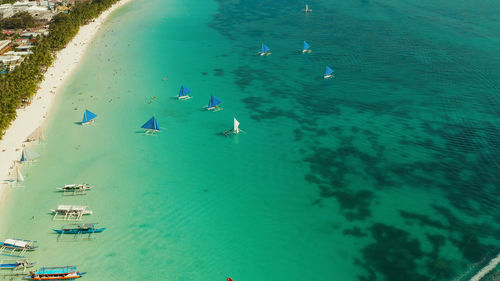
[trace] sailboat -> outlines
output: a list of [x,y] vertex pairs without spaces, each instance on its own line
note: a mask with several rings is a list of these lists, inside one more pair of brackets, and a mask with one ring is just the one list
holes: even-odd
[[218,105],[222,103],[222,101],[216,98],[216,97],[212,95],[209,101],[209,103],[207,107],[207,110],[212,110],[214,112],[222,110],[222,108],[219,108]]
[[34,160],[40,156],[38,153],[37,153],[33,151],[29,150],[25,148],[24,150],[23,148],[22,155],[20,161],[22,163],[27,162],[31,162],[36,161]]
[[38,140],[40,142],[45,140],[45,135],[44,137],[43,131],[41,127],[38,127],[37,129],[30,134],[26,140],[26,142],[33,142]]
[[257,53],[261,56],[267,56],[271,54],[269,51],[270,51],[270,49],[267,45],[263,44],[262,44],[260,52]]
[[191,90],[183,85],[182,85],[179,92],[178,98],[179,100],[183,100],[190,99],[191,98],[188,94],[192,92]]
[[89,124],[94,122],[94,120],[97,116],[97,115],[87,109],[86,109],[84,113],[83,118],[81,124],[84,125]]
[[304,11],[307,15],[308,12],[312,12],[312,9],[309,9],[307,2],[305,8],[306,9],[301,10]]
[[326,66],[324,77],[324,79],[326,79],[334,77],[334,70],[332,69],[328,66]]
[[145,134],[153,134],[160,131],[161,130],[154,116],[152,118],[148,120],[145,124],[140,127],[144,129],[146,129]]
[[239,121],[234,117],[233,124],[233,129],[231,129],[227,131],[224,132],[224,135],[228,136],[234,134],[239,134],[242,130],[239,129],[239,125],[240,125]]
[[24,178],[19,167],[15,168],[17,169],[17,182],[24,182]]
[[311,53],[311,50],[309,50],[310,46],[305,40],[303,43],[303,46],[302,53]]

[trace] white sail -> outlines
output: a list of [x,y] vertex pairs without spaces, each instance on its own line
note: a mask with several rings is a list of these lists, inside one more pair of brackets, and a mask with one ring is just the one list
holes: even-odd
[[19,168],[17,168],[17,181],[20,182],[24,182],[24,178]]
[[240,129],[239,128],[239,124],[240,124],[236,118],[234,118],[234,130],[233,128],[234,133],[237,133],[235,134],[239,133]]

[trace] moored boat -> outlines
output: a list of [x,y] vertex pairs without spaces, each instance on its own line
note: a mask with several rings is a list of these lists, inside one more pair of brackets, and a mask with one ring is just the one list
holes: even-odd
[[92,189],[92,187],[86,184],[71,184],[67,185],[63,186],[65,187],[59,188],[57,189],[66,193],[74,193],[72,194],[80,193],[84,193],[88,190]]
[[90,215],[93,213],[91,210],[87,210],[87,206],[67,205],[59,205],[57,209],[54,209],[50,210],[54,215],[53,220],[55,220],[59,218],[61,220],[81,220],[83,215]]
[[35,263],[31,263],[26,260],[22,260],[20,261],[2,262],[0,262],[0,269],[9,269],[13,270],[29,268],[29,267],[33,267]]
[[5,251],[5,250],[10,251],[33,251],[37,248],[39,247],[33,245],[36,241],[27,240],[15,239],[7,239],[3,242],[0,242],[0,250]]
[[77,271],[77,267],[73,266],[66,266],[64,267],[48,267],[42,268],[35,272],[29,272],[31,273],[23,278],[31,280],[73,280],[82,277],[86,272],[81,273]]
[[107,229],[105,228],[98,228],[96,227],[97,223],[86,223],[82,224],[72,224],[63,226],[61,229],[53,229],[56,233],[61,234],[87,234],[100,233]]

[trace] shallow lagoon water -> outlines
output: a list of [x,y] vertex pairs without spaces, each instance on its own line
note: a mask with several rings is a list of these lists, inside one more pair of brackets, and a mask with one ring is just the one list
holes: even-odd
[[[84,61],[65,88],[46,126],[47,143],[31,147],[43,155],[37,163],[24,169],[26,184],[11,189],[0,226],[0,237],[21,237],[39,241],[40,249],[30,257],[40,265],[79,265],[88,280],[224,280],[229,276],[236,280],[465,280],[500,251],[498,180],[494,177],[499,165],[498,58],[498,25],[495,18],[500,8],[489,0],[471,4],[448,1],[401,2],[397,1],[311,1],[312,14],[301,14],[302,1],[135,1],[113,14],[97,36]],[[59,204],[85,204],[96,213],[84,221],[97,222],[109,229],[91,241],[58,240],[50,229],[64,224],[52,221],[47,212]],[[84,196],[64,197],[54,191],[57,186],[75,182],[89,182],[96,188]],[[154,114],[164,130],[156,136],[141,135],[139,127]],[[81,128],[77,123],[86,107],[99,115],[94,126]],[[202,109],[212,94],[223,100],[223,110],[212,114]],[[246,133],[228,138],[220,133],[231,127],[235,115]],[[178,102],[174,97],[182,84],[193,90],[192,99]],[[324,81],[321,76],[327,64],[336,70],[336,78]],[[271,56],[255,56],[262,42],[271,47]],[[310,42],[313,53],[305,55],[298,53],[304,40]],[[486,277],[494,280],[498,270]]]

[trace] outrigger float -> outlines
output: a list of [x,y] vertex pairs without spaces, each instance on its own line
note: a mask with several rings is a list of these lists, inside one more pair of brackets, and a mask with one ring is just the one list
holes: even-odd
[[38,241],[25,240],[17,239],[7,239],[3,242],[0,242],[0,252],[5,254],[8,255],[12,255],[16,252],[20,252],[18,256],[16,257],[21,257],[25,252],[29,251],[33,251],[39,247],[33,245]]
[[97,223],[85,223],[83,224],[71,224],[63,226],[61,229],[54,229],[52,230],[59,234],[58,238],[65,234],[72,234],[76,237],[74,238],[79,238],[84,234],[88,234],[88,239],[92,238],[92,235],[96,233],[100,233],[106,230],[106,228],[98,228],[96,227]]
[[25,270],[26,268],[33,267],[35,263],[31,263],[26,260],[20,260],[16,261],[12,261],[4,262],[0,262],[0,269],[4,269],[17,270],[21,269]]
[[50,210],[53,215],[54,213],[53,220],[64,220],[68,221],[73,220],[77,221],[82,219],[83,215],[90,215],[93,213],[91,210],[87,210],[87,206],[67,205],[59,205],[57,209],[54,209]]
[[31,280],[73,280],[82,277],[86,272],[81,273],[78,271],[76,266],[67,266],[65,267],[48,267],[42,268],[35,272],[29,272],[31,273],[23,278]]
[[63,192],[64,192],[65,195],[82,195],[87,193],[85,192],[93,188],[92,187],[86,184],[68,184],[70,185],[65,185],[65,186],[61,188],[56,188],[59,190]]

